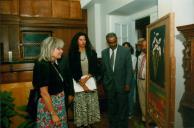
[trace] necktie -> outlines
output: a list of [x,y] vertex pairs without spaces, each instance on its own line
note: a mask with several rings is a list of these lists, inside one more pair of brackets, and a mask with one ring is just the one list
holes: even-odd
[[113,68],[114,62],[114,50],[112,50],[111,58],[110,59],[111,67],[113,70],[114,66]]

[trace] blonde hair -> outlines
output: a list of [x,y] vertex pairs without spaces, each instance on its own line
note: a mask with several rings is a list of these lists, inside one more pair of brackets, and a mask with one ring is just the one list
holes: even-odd
[[55,48],[62,48],[64,47],[64,43],[63,40],[55,37],[48,37],[41,42],[41,47],[40,54],[38,58],[39,61],[43,60],[47,61],[51,61],[52,59],[52,54]]

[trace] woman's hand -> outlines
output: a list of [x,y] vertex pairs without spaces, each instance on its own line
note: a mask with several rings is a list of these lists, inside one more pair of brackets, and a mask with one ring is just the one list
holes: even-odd
[[81,78],[79,81],[79,84],[82,86],[84,86],[87,81],[87,77],[83,77],[85,78]]
[[87,81],[88,80],[89,80],[92,75],[91,74],[87,74],[89,75],[85,76],[79,80],[79,84],[82,86],[84,86]]
[[60,119],[56,113],[50,115],[52,115],[52,120],[56,126],[60,126],[61,124],[61,123]]
[[85,85],[81,87],[84,89],[84,92],[90,92],[91,90]]

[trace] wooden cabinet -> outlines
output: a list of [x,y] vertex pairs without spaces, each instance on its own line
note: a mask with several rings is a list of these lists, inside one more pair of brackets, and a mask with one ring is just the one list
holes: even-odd
[[0,72],[1,76],[1,79],[0,84],[14,83],[21,82],[27,82],[32,81],[32,71],[34,63],[32,62],[26,62],[28,63],[20,62],[13,62],[11,63],[7,63],[1,64]]
[[[0,71],[1,79],[0,83],[2,84],[6,83],[23,82],[31,81],[32,77],[33,59],[36,57],[40,41],[39,39],[35,39],[31,40],[31,36],[36,37],[41,35],[41,37],[50,36],[54,36],[63,39],[65,43],[64,50],[64,54],[67,54],[71,40],[75,33],[80,31],[87,32],[87,14],[86,10],[82,10],[80,4],[80,0],[0,0],[0,65]],[[12,55],[13,61],[9,63],[8,55],[8,51],[12,51]],[[29,41],[28,36],[30,39]]]
[[0,0],[0,14],[4,14],[17,15],[28,17],[53,17],[57,18],[76,19],[81,19],[82,17],[82,12],[80,2],[79,0]]
[[0,14],[7,14],[18,15],[19,13],[19,0],[0,0]]
[[0,58],[1,62],[7,62],[8,60],[8,51],[12,51],[13,55],[13,61],[21,61],[33,58],[35,57],[36,53],[29,53],[30,56],[25,56],[28,55],[28,49],[31,49],[32,47],[36,47],[34,51],[38,51],[37,45],[32,45],[36,43],[37,42],[32,42],[26,43],[25,39],[24,38],[26,33],[30,33],[35,35],[42,33],[49,33],[48,35],[57,37],[63,39],[66,45],[64,47],[64,53],[66,54],[68,50],[71,40],[74,34],[81,31],[83,32],[87,32],[87,12],[84,10],[82,10],[82,18],[77,20],[73,19],[69,19],[53,17],[28,17],[12,15],[4,15],[0,14],[0,49],[1,49]]
[[18,0],[20,1],[19,8],[19,12],[20,16],[25,16],[32,17],[30,16],[37,17],[51,17],[52,15],[52,1],[50,0]]
[[192,25],[180,26],[176,28],[184,35],[184,36],[186,40],[183,44],[185,48],[183,52],[184,55],[183,60],[184,76],[185,80],[184,85],[185,83],[185,92],[183,96],[181,101],[181,105],[194,109],[194,76],[194,24],[190,24]]
[[[19,58],[19,52],[18,48],[19,44],[19,21],[17,16],[9,16],[5,15],[4,17],[0,15],[0,36],[1,52],[1,62],[3,61],[7,61],[8,59],[8,51],[10,51],[10,49],[13,53],[13,58]],[[11,19],[13,20],[10,20]]]

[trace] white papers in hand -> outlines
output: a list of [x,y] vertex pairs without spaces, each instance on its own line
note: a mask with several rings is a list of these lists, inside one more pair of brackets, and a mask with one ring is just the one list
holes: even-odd
[[[86,85],[89,89],[90,91],[91,89],[91,91],[96,89],[96,82],[94,78],[95,77],[91,77],[87,80]],[[84,90],[79,83],[77,83],[73,78],[73,83],[75,92],[80,92],[84,91]],[[83,75],[83,77],[84,77],[84,76]]]

